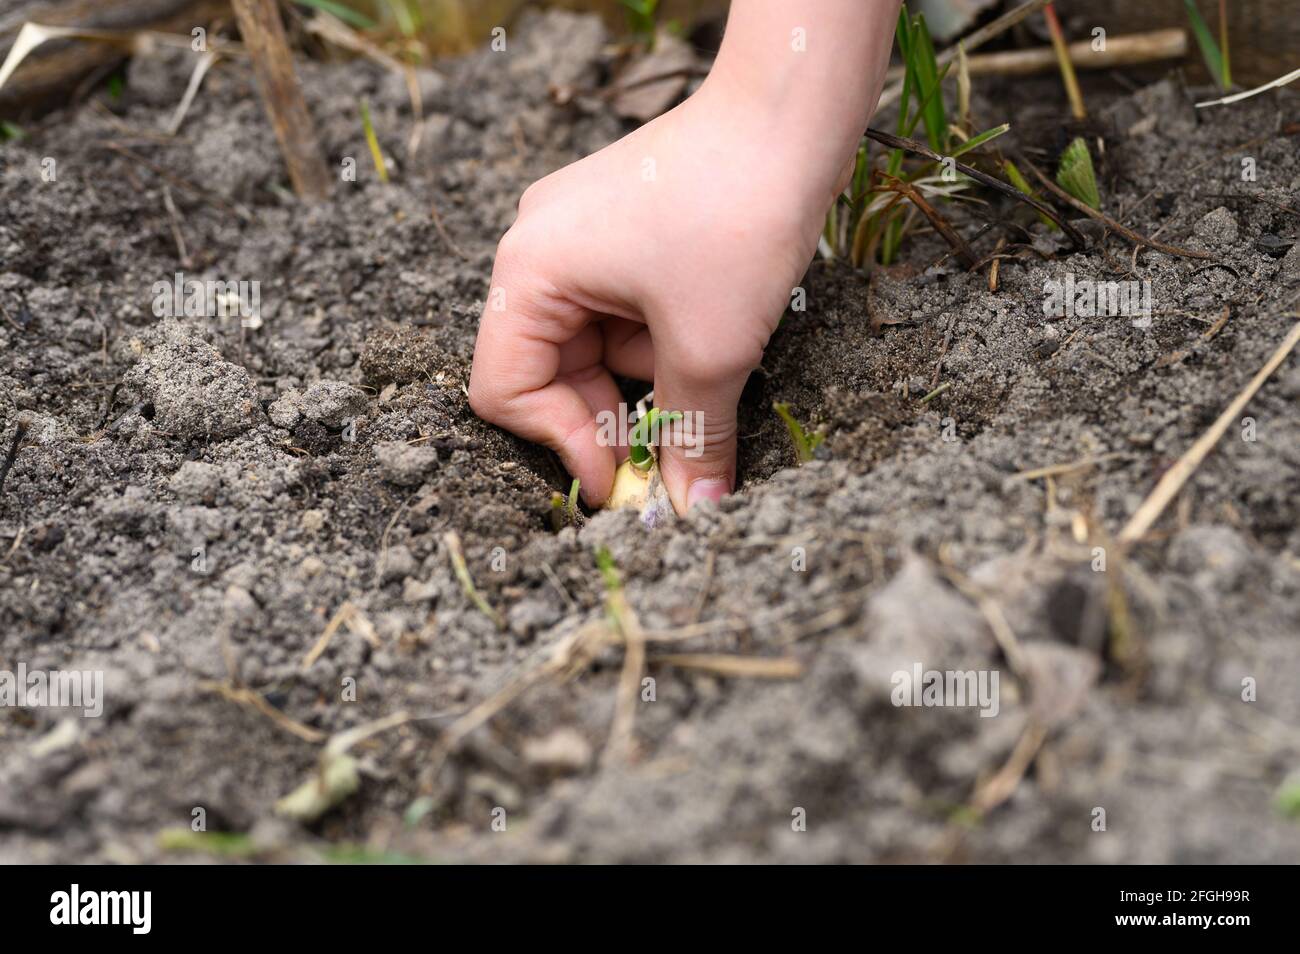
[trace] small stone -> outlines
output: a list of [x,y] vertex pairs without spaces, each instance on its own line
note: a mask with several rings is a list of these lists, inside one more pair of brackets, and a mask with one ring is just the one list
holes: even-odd
[[1282,259],[1280,264],[1279,275],[1300,278],[1300,242],[1296,242]]
[[299,406],[301,413],[310,420],[336,430],[342,428],[350,421],[364,413],[368,407],[368,398],[364,391],[352,385],[341,382],[319,381],[308,387],[302,394]]
[[1237,242],[1239,232],[1236,217],[1225,207],[1220,206],[1200,219],[1194,227],[1194,234],[1203,241],[1212,246],[1229,246]]
[[276,427],[291,430],[297,425],[302,416],[301,407],[302,394],[296,390],[289,390],[268,407],[268,417]]
[[310,509],[303,512],[300,518],[300,525],[303,530],[310,532],[318,532],[324,527],[326,520],[326,514],[321,509]]
[[417,486],[423,482],[427,473],[436,468],[438,461],[436,449],[423,445],[412,445],[402,441],[379,442],[374,447],[374,455],[378,464],[381,476],[385,481],[401,486]]
[[529,637],[556,624],[560,618],[559,610],[554,604],[543,599],[527,598],[519,601],[510,608],[507,615],[507,623],[510,630],[521,639]]
[[524,760],[530,768],[551,775],[564,775],[577,774],[586,770],[591,763],[592,753],[591,745],[581,733],[571,728],[561,728],[540,739],[531,739],[525,742],[523,749]]
[[421,581],[408,576],[404,582],[402,598],[404,603],[416,603],[434,600],[438,595],[438,587],[436,582],[432,580],[426,581]]
[[385,583],[397,580],[402,580],[416,572],[417,564],[409,549],[405,546],[398,545],[390,547],[385,556],[381,558],[383,570],[380,581]]
[[236,585],[227,587],[224,598],[224,606],[227,618],[234,622],[243,623],[251,622],[256,616],[258,609],[257,604],[250,592],[246,589]]
[[169,481],[169,487],[179,498],[194,502],[212,504],[221,488],[222,478],[221,468],[215,464],[199,461],[185,461]]

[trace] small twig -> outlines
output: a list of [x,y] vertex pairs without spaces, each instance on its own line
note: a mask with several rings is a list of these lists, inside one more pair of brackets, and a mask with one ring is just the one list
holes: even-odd
[[999,254],[1006,244],[1005,237],[999,237],[995,247],[994,253],[991,257],[991,261],[988,282],[988,289],[991,294],[996,294],[999,287],[999,280],[1000,264],[1002,256]]
[[176,135],[194,100],[201,84],[206,74],[215,63],[219,55],[217,52],[207,51],[199,58],[195,65],[185,92],[176,110],[166,128],[166,133],[170,136]]
[[883,188],[899,193],[909,199],[915,207],[921,211],[940,235],[945,239],[966,269],[971,271],[976,265],[978,260],[968,244],[944,217],[932,206],[928,203],[915,186],[905,180],[890,177],[884,183]]
[[325,741],[327,737],[324,733],[298,722],[273,706],[260,694],[252,689],[237,687],[230,684],[210,681],[201,681],[196,685],[200,690],[218,694],[230,701],[252,709],[268,718],[281,728],[307,742],[318,743]]
[[342,625],[347,624],[349,630],[365,639],[374,648],[380,648],[381,644],[372,624],[366,619],[357,606],[347,600],[340,606],[314,645],[304,658],[300,668],[305,671],[317,661],[327,648],[336,632]]
[[436,230],[441,240],[448,249],[460,259],[467,259],[468,256],[459,248],[450,235],[445,227],[436,204],[430,202],[431,218],[434,224]]
[[33,421],[33,414],[29,411],[22,411],[17,415],[15,432],[2,466],[0,466],[0,493],[2,493],[9,472],[16,458],[20,443]]
[[187,269],[191,267],[191,262],[180,224],[179,215],[175,206],[169,185],[164,182],[163,187],[163,195],[164,205],[168,213],[173,237],[176,244],[180,263]]
[[1073,117],[1077,120],[1087,119],[1087,114],[1063,28],[1051,2],[1044,7],[1043,14],[1049,28],[1055,56],[1059,64],[1063,82],[1070,102]]
[[[1121,544],[1131,544],[1141,539],[1148,531],[1261,387],[1283,362],[1300,341],[1300,320],[1295,324],[1271,357],[1203,435],[1197,440],[1163,476],[1120,533],[1118,538]],[[1300,319],[1300,313],[1290,316]]]
[[315,127],[298,83],[278,4],[273,0],[231,0],[242,38],[251,58],[261,95],[296,194],[303,199],[322,199],[329,194],[332,180],[319,147]]
[[470,575],[458,534],[454,531],[448,531],[442,536],[454,570],[463,590],[472,603],[500,629],[504,629],[504,621],[500,614],[491,606],[476,588]]
[[1122,458],[1129,455],[1117,452],[1113,452],[1066,463],[1045,466],[1019,472],[1014,475],[1012,479],[1020,479],[1028,481],[1063,475],[1090,468],[1108,460]]
[[1141,235],[1112,218],[1070,195],[1026,157],[1022,155],[1018,159],[1056,198],[1083,214],[1100,222],[1136,246],[1145,246],[1173,256],[1200,259],[1210,259],[1214,257],[1211,253],[1185,249],[1158,241]]
[[971,800],[970,808],[983,817],[1003,803],[1011,796],[1033,762],[1047,736],[1047,729],[1038,721],[1030,721],[1021,735],[1008,760],[998,772],[978,788]]
[[1230,318],[1231,314],[1231,305],[1225,305],[1222,314],[1206,332],[1202,336],[1203,340],[1210,341],[1219,334],[1226,325]]
[[802,677],[804,670],[803,664],[793,657],[782,657],[776,658],[704,653],[681,653],[651,656],[647,662],[651,664],[672,665],[681,668],[703,670],[720,676],[740,678],[796,679]]
[[953,382],[949,381],[942,384],[935,388],[920,400],[920,404],[924,405],[927,404],[951,388]]
[[[1052,220],[1067,236],[1078,249],[1085,249],[1088,245],[1081,233],[1066,221],[1051,207],[1005,182],[955,160],[953,164],[958,171],[980,183],[1018,201],[1029,205]],[[946,159],[916,140],[897,136],[868,127],[864,135],[887,146],[911,152],[935,162],[942,162]]]
[[3,559],[0,559],[0,566],[6,565],[20,546],[26,531],[25,527],[20,526],[12,542]]

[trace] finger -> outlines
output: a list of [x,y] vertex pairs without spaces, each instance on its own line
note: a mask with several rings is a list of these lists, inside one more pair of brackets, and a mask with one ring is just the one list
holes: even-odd
[[653,344],[648,328],[642,323],[621,318],[610,317],[600,323],[604,336],[604,364],[615,374],[641,381],[654,381],[654,355]]
[[626,410],[620,415],[620,408],[623,404],[623,396],[613,377],[603,364],[597,363],[584,368],[561,375],[556,379],[574,388],[585,400],[597,424],[598,442],[601,446],[611,447],[614,451],[616,463],[620,463],[628,456],[629,450],[627,445]]
[[603,503],[612,488],[616,463],[614,449],[600,444],[595,416],[585,397],[571,383],[561,378],[561,346],[579,335],[594,316],[585,309],[563,299],[529,274],[503,239],[476,341],[469,391],[471,408],[481,417],[527,439],[543,444],[557,453],[568,472],[580,480],[583,499],[592,507]]
[[678,514],[705,500],[717,501],[735,488],[737,436],[737,406],[750,372],[758,365],[763,350],[757,342],[725,341],[713,342],[709,353],[702,353],[703,349],[663,349],[656,355],[655,404],[666,412],[680,412],[684,419],[662,430],[659,464],[666,488]]

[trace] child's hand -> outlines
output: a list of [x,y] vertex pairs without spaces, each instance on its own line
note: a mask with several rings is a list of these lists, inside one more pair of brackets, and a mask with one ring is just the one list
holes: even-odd
[[[689,447],[663,447],[660,468],[674,506],[681,513],[703,498],[716,500],[734,487],[739,396],[813,255],[827,210],[844,183],[866,118],[854,112],[847,133],[826,131],[844,109],[845,92],[833,103],[806,103],[778,85],[812,62],[793,59],[784,78],[779,62],[762,78],[725,65],[726,47],[709,79],[688,101],[617,143],[534,184],[522,197],[517,221],[501,241],[477,340],[470,386],[470,404],[481,417],[557,451],[590,505],[604,502],[625,449],[601,445],[596,414],[617,411],[622,399],[612,374],[653,381],[656,405],[700,422]],[[852,11],[860,0],[810,0],[810,8],[832,3],[836,17]],[[751,0],[753,11],[772,0]],[[782,22],[772,35],[785,36]]]

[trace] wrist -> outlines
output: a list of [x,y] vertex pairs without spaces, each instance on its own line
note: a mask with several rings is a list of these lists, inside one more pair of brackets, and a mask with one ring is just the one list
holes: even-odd
[[789,144],[803,173],[820,179],[828,190],[838,181],[844,167],[855,154],[879,96],[889,58],[898,6],[897,0],[802,0],[797,5],[784,0],[740,0],[732,3],[723,43],[704,88],[718,103],[719,115],[768,129],[772,137]]

